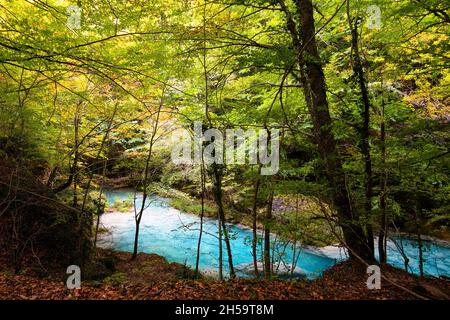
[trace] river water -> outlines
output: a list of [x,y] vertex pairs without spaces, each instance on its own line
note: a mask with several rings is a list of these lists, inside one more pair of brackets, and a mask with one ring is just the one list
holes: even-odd
[[[155,253],[164,257],[170,262],[177,262],[191,267],[195,267],[200,218],[195,215],[184,213],[168,205],[168,200],[157,196],[152,196],[147,202],[145,211],[142,218],[139,241],[139,252]],[[132,252],[134,243],[135,222],[133,213],[112,212],[104,214],[101,218],[101,224],[110,231],[100,237],[99,245],[122,251]],[[338,261],[346,258],[346,253],[342,250],[334,248],[328,249],[296,246],[295,251],[297,256],[300,251],[293,273],[295,277],[302,276],[312,279],[321,275],[323,271],[331,267]],[[239,277],[251,276],[253,269],[251,247],[252,233],[250,229],[237,225],[230,225],[230,231],[233,262]],[[204,218],[204,223],[199,267],[203,274],[217,275],[219,254],[217,232],[217,220]],[[424,241],[425,274],[436,276],[443,275],[450,277],[450,248],[430,241]],[[294,245],[280,242],[274,248],[274,267],[281,276],[289,276],[293,265]],[[409,265],[409,272],[419,273],[417,244],[413,241],[403,238],[401,242],[404,251],[410,260]],[[404,263],[403,257],[399,252],[400,239],[393,239],[388,242],[388,263],[403,269]],[[109,204],[119,201],[132,200],[135,193],[131,190],[118,189],[105,191]],[[224,274],[228,273],[228,264],[224,243]],[[138,194],[136,202],[138,209],[142,201],[142,195]],[[258,247],[258,256],[261,257],[262,250]]]

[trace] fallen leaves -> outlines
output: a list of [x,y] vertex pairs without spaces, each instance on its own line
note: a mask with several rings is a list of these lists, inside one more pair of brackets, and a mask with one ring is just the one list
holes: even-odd
[[[113,284],[102,284],[95,286],[83,284],[82,289],[72,290],[67,290],[62,282],[34,278],[21,275],[8,276],[0,273],[0,299],[7,299],[72,300],[186,300],[190,299],[199,300],[205,299],[242,300],[263,300],[268,299],[279,300],[368,299],[416,299],[412,295],[388,283],[382,282],[382,290],[369,290],[366,286],[366,275],[355,269],[351,263],[346,262],[338,265],[327,271],[322,278],[312,281],[300,280],[292,281],[272,280],[240,279],[221,281],[203,279],[197,280],[165,280],[151,285],[131,283]],[[402,285],[414,291],[420,281],[427,288],[439,288],[439,292],[445,295],[440,298],[450,295],[450,285],[448,281],[441,279],[427,279],[421,280],[400,270],[385,265],[382,272]]]

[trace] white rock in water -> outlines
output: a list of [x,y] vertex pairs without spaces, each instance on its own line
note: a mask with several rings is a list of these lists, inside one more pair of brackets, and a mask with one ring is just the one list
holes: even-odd
[[335,260],[340,261],[344,260],[348,258],[348,254],[347,249],[341,246],[337,245],[330,245],[323,247],[317,248],[311,247],[313,248],[312,250],[317,252],[325,256]]
[[[253,275],[254,273],[254,267],[253,263],[246,263],[235,266],[236,270],[246,274]],[[281,263],[276,273],[280,275],[285,274],[287,274],[291,273],[291,268],[292,267],[289,263],[285,265]],[[294,270],[294,274],[306,274],[306,272],[297,266]],[[258,270],[261,274],[263,271],[263,263],[258,261],[257,266]],[[278,264],[275,264],[274,266],[275,270],[277,268]]]

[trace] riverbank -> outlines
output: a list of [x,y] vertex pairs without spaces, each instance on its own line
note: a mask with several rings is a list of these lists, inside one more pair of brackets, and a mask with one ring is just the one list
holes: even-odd
[[[348,262],[341,263],[326,271],[321,278],[311,281],[300,279],[294,281],[237,279],[228,281],[220,281],[208,279],[182,279],[179,272],[184,267],[178,264],[168,264],[164,258],[151,254],[141,254],[136,261],[128,261],[129,254],[117,252],[119,261],[116,273],[123,274],[114,281],[109,277],[97,283],[83,282],[81,289],[73,290],[67,290],[62,281],[47,280],[23,275],[12,275],[0,272],[0,299],[7,300],[132,300],[159,300],[190,299],[196,300],[217,299],[244,300],[324,300],[389,299],[393,300],[426,298],[431,299],[449,299],[450,293],[450,283],[442,279],[419,278],[403,271],[389,266],[382,266],[382,275],[392,282],[382,279],[380,290],[369,290],[366,285],[367,276],[365,269]],[[133,277],[134,271],[144,267],[144,272],[138,277]]]

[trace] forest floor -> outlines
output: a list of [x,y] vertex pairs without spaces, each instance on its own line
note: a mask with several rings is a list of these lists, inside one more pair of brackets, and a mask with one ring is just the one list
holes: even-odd
[[434,299],[450,299],[450,281],[445,279],[420,279],[401,270],[388,266],[382,266],[382,275],[392,280],[397,286],[383,279],[380,290],[369,290],[366,285],[367,275],[363,269],[349,262],[339,264],[326,271],[321,278],[312,281],[304,280],[287,281],[279,280],[257,280],[241,279],[222,281],[207,279],[185,279],[192,276],[192,272],[181,265],[167,262],[164,258],[154,254],[140,254],[136,260],[131,262],[129,253],[117,253],[116,271],[113,275],[97,282],[83,282],[81,289],[67,290],[63,282],[22,275],[0,272],[0,299],[77,300],[101,300],[105,299],[118,300],[145,300],[149,299],[162,300],[214,299],[259,300],[269,299],[280,300],[365,299],[419,299],[417,295]]

